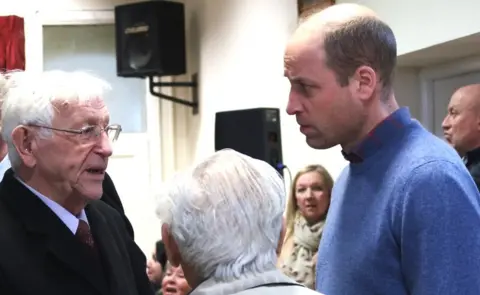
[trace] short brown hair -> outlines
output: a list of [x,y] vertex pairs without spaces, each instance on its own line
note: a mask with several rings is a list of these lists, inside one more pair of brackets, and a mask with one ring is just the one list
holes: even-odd
[[324,41],[324,48],[326,55],[326,60],[327,66],[335,72],[340,85],[345,86],[349,84],[349,80],[357,69],[363,65],[368,66],[376,71],[383,86],[382,95],[382,99],[387,99],[392,89],[397,53],[396,39],[392,30],[386,23],[374,17],[361,16],[353,19],[344,23],[332,25],[331,29],[326,31]]

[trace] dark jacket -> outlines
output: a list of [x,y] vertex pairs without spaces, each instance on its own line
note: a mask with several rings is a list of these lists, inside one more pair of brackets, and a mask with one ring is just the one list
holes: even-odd
[[27,188],[15,179],[10,169],[0,184],[0,294],[19,295],[34,295],[38,294],[59,295],[152,295],[152,290],[145,272],[145,264],[140,257],[144,256],[127,231],[122,217],[115,209],[101,201],[92,201],[85,209],[92,233],[100,255],[93,256],[53,212]]
[[133,228],[129,220],[125,214],[123,206],[121,200],[113,182],[110,176],[105,172],[105,177],[102,184],[103,188],[103,195],[101,200],[109,205],[118,211],[122,217],[125,223],[128,232],[132,239],[134,239],[134,233]]
[[464,158],[463,158],[467,168],[476,184],[478,189],[480,190],[480,148],[477,148],[467,153]]

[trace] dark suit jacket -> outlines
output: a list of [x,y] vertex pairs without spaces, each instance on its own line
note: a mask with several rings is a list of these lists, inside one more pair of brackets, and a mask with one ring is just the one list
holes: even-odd
[[119,212],[123,219],[125,223],[128,232],[132,239],[134,239],[134,233],[133,228],[128,218],[126,217],[122,203],[114,184],[110,176],[105,172],[105,177],[102,184],[103,188],[103,195],[101,200],[108,204]]
[[17,295],[36,295],[40,294],[51,295],[151,295],[151,288],[143,266],[133,257],[138,257],[138,248],[127,232],[123,219],[117,211],[101,201],[92,201],[85,209],[96,244],[100,252],[100,259],[95,259],[94,255],[80,242],[55,214],[39,199],[13,177],[13,173],[9,169],[0,185],[0,294]]
[[478,189],[480,190],[480,148],[471,151],[467,153],[464,159],[466,163],[467,168],[469,171],[476,184]]

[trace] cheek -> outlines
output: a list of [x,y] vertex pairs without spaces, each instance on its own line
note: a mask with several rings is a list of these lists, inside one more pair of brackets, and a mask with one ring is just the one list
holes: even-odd
[[185,292],[181,292],[184,294],[188,293],[191,289],[186,280],[187,279],[182,279],[180,283],[179,284],[181,290]]
[[327,195],[324,191],[316,191],[314,194],[315,198],[320,201],[325,200]]
[[93,147],[89,146],[82,146],[84,147],[80,147],[73,152],[70,154],[72,159],[74,159],[74,160],[72,164],[74,167],[71,168],[81,169],[85,164],[88,160],[92,152]]
[[464,125],[462,121],[452,122],[451,133],[453,141],[454,140],[459,138],[463,138],[466,132],[464,132],[468,129]]
[[168,276],[165,276],[162,281],[162,288],[164,288],[170,280]]
[[302,207],[304,202],[305,202],[305,199],[302,195],[297,193],[296,198],[296,203],[298,207]]
[[[307,104],[309,104],[309,108],[314,112],[320,114],[330,115],[333,113],[329,112],[335,107],[336,97],[336,92],[326,89],[319,89],[315,91],[315,95],[309,100],[306,101]],[[318,117],[318,119],[324,118],[324,116]]]

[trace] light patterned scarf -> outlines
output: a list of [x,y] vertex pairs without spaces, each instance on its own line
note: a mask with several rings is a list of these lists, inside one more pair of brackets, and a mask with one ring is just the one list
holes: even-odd
[[316,262],[313,258],[317,253],[325,222],[321,221],[315,224],[311,225],[308,224],[304,217],[299,214],[296,218],[294,226],[293,237],[293,246],[291,254],[286,258],[282,266],[282,270],[285,274],[299,283],[303,284],[311,289],[315,289],[315,266]]

